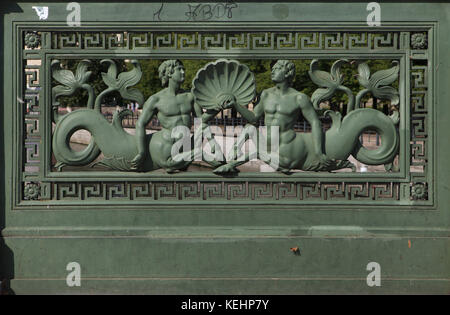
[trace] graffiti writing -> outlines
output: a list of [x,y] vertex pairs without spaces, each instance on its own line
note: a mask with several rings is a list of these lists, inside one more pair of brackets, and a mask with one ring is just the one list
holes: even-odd
[[189,21],[207,21],[213,19],[218,19],[224,17],[231,19],[233,14],[232,10],[238,7],[237,3],[231,2],[226,3],[208,4],[197,4],[193,5],[188,3],[188,10],[185,14],[188,18]]
[[156,13],[155,11],[153,15],[153,20],[156,20],[161,21],[161,17],[160,16],[164,6],[164,3],[161,3],[161,5],[159,9],[158,11],[157,9]]

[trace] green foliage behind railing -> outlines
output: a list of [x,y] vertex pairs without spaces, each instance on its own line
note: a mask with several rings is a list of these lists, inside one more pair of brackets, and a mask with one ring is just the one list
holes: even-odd
[[[162,87],[158,75],[158,68],[163,60],[157,59],[139,59],[143,73],[141,81],[136,86],[143,94],[145,99],[159,91]],[[276,60],[264,59],[239,59],[238,61],[248,66],[255,75],[257,93],[274,85],[271,79],[271,67]],[[310,97],[317,87],[310,78],[308,72],[311,61],[310,59],[298,59],[293,61],[296,66],[296,73],[293,85],[295,89],[304,93]],[[357,79],[356,75],[358,72],[356,62],[350,62],[342,65],[341,71],[344,76],[344,84],[356,95],[358,91],[362,89]],[[211,60],[209,59],[187,59],[182,61],[185,68],[185,82],[181,87],[189,91],[193,79],[198,70]],[[91,79],[92,84],[97,94],[107,87],[102,81],[100,73],[106,71],[106,66],[100,64],[100,59],[92,61],[89,68],[93,73]],[[87,97],[86,93],[80,92],[72,96],[59,98],[60,106],[82,106],[87,102]],[[391,67],[392,65],[392,60],[382,59],[376,60],[368,60],[367,64],[373,72]],[[343,111],[341,104],[345,105],[348,101],[348,96],[344,93],[338,93],[330,100],[330,106],[335,110]],[[113,93],[105,99],[105,105],[115,105],[124,106],[126,103],[118,93]],[[79,60],[61,60],[62,66],[69,70],[75,71]],[[122,59],[116,60],[116,62],[121,71],[131,70],[131,64]],[[319,60],[319,68],[328,71],[335,60]],[[366,102],[373,96],[369,93],[361,101]],[[398,82],[394,82],[393,87],[398,88]],[[384,102],[385,107],[388,104]]]

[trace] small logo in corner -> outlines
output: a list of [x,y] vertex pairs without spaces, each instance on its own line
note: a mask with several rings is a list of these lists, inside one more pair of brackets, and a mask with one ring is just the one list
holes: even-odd
[[48,17],[49,10],[47,6],[44,7],[36,6],[31,7],[35,10],[37,15],[38,15],[40,21],[41,20],[46,20]]

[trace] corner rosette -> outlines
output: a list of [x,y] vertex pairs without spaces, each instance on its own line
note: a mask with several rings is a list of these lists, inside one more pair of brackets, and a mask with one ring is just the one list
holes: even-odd
[[428,191],[426,185],[423,183],[417,183],[411,187],[411,195],[414,200],[426,200]]
[[41,39],[40,35],[36,32],[27,32],[24,38],[25,45],[30,48],[33,49],[38,48],[41,43]]
[[25,186],[23,191],[24,197],[27,200],[38,200],[41,194],[41,189],[38,183],[27,183]]

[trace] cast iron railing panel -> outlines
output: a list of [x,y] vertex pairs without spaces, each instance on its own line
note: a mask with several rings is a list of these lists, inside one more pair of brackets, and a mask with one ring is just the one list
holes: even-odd
[[[57,208],[64,206],[139,207],[152,208],[170,204],[208,206],[258,205],[263,204],[273,207],[283,204],[299,209],[308,205],[326,206],[353,205],[368,207],[375,205],[391,206],[395,209],[413,205],[418,209],[434,208],[433,177],[433,159],[435,155],[433,113],[434,92],[433,77],[435,24],[427,23],[383,25],[372,32],[360,25],[347,25],[340,30],[337,25],[308,26],[301,23],[279,26],[233,23],[209,28],[194,23],[185,27],[168,23],[144,24],[130,29],[125,26],[96,29],[96,25],[84,25],[84,29],[79,31],[62,26],[33,27],[26,23],[15,22],[14,26],[16,38],[14,60],[15,75],[14,90],[19,97],[14,102],[13,120],[15,128],[13,150],[14,180],[15,194],[13,198],[14,209]],[[277,172],[262,173],[242,172],[234,176],[220,176],[209,171],[168,174],[161,172],[133,172],[72,170],[57,172],[52,157],[52,86],[52,62],[56,60],[73,59],[80,61],[84,59],[98,60],[107,58],[126,59],[207,59],[213,61],[219,58],[244,59],[303,59],[336,60],[345,58],[353,60],[397,60],[399,65],[398,90],[399,132],[398,170],[378,173],[330,172],[297,172],[287,175]]]

